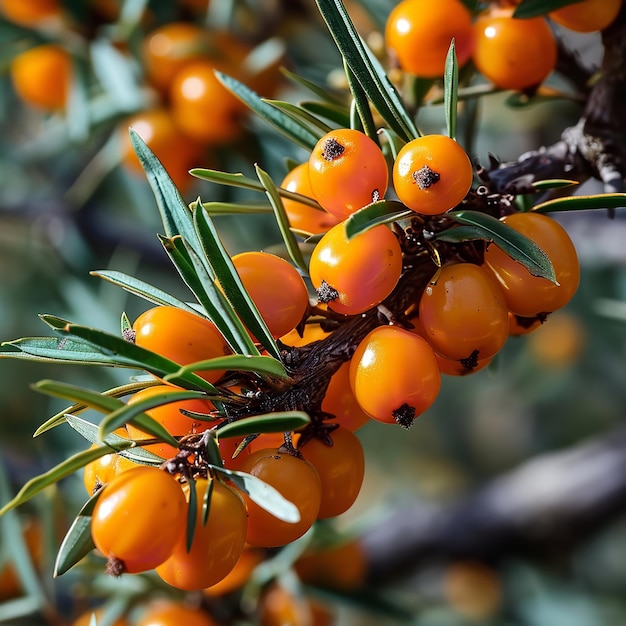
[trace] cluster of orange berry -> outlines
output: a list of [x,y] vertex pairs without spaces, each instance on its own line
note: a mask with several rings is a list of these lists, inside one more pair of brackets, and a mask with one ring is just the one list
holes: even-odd
[[[215,69],[231,75],[254,89],[262,88],[267,95],[277,86],[279,65],[283,50],[278,45],[271,62],[261,62],[252,54],[255,46],[225,30],[215,30],[200,22],[200,16],[207,11],[208,0],[180,0],[181,11],[195,17],[195,21],[172,21],[157,25],[148,11],[142,20],[143,38],[136,53],[125,39],[115,40],[117,53],[124,56],[128,67],[138,68],[141,73],[139,84],[144,93],[141,109],[128,116],[128,110],[119,124],[120,160],[129,171],[143,176],[143,171],[128,141],[128,126],[133,127],[161,160],[183,193],[193,179],[188,176],[189,169],[211,159],[211,149],[234,141],[243,134],[242,120],[247,108],[216,78]],[[49,34],[53,42],[39,43],[15,56],[11,63],[10,73],[15,92],[22,101],[44,112],[52,113],[66,110],[76,75],[76,67],[88,60],[88,45],[94,35],[88,32],[65,11],[61,0],[35,0],[29,3],[18,0],[3,0],[0,4],[0,14],[12,22]],[[114,0],[93,0],[85,10],[91,11],[91,18],[109,29],[120,17],[121,4]]]
[[[499,88],[522,91],[536,89],[555,69],[557,58],[557,43],[547,18],[540,16],[527,19],[515,19],[512,14],[519,0],[492,2],[488,8],[474,18],[462,0],[444,0],[435,4],[426,0],[403,0],[391,11],[386,24],[385,35],[387,48],[401,69],[419,77],[438,78],[443,74],[446,56],[450,41],[454,39],[459,66],[471,60],[481,74]],[[622,4],[621,0],[584,0],[550,12],[548,16],[552,21],[573,31],[592,32],[605,29],[615,20]]]

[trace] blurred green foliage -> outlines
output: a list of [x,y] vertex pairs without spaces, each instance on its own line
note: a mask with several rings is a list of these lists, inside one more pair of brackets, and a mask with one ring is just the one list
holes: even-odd
[[[83,0],[67,0],[62,4],[81,29],[34,29],[0,18],[0,192],[0,339],[7,340],[46,332],[37,315],[45,312],[117,333],[123,310],[133,320],[145,304],[88,274],[93,269],[120,269],[182,297],[186,295],[156,239],[160,224],[148,183],[119,167],[120,154],[114,132],[126,115],[147,106],[156,97],[145,83],[137,50],[144,35],[154,26],[180,18],[227,28],[255,45],[275,36],[285,45],[285,63],[290,70],[327,86],[340,67],[340,59],[311,2],[225,1],[211,3],[206,14],[172,2],[125,0],[120,18],[107,21]],[[583,272],[579,293],[564,313],[576,321],[570,356],[552,361],[528,338],[511,341],[492,367],[469,378],[446,378],[438,401],[408,432],[371,422],[360,431],[368,466],[363,494],[341,523],[348,529],[367,527],[387,511],[407,501],[452,501],[540,453],[562,450],[620,426],[624,423],[626,342],[623,312],[601,304],[626,302],[626,254],[607,239],[626,232],[625,216],[620,212],[609,228],[604,215],[565,217],[579,247]],[[540,626],[607,626],[626,622],[626,522],[619,519],[557,563],[510,561],[490,579],[500,594],[492,611],[474,613],[451,601],[445,585],[446,570],[433,568],[387,592],[389,600],[403,599],[417,609],[411,624],[429,626],[476,624]],[[117,598],[121,605],[134,593],[151,592],[151,583],[143,579],[115,581],[88,569],[51,580],[53,556],[65,528],[86,497],[78,476],[46,492],[28,508],[2,518],[0,560],[15,559],[27,588],[23,599],[0,611],[0,624],[58,624],[53,615],[70,616],[98,595]],[[6,501],[25,480],[85,446],[83,440],[64,426],[32,440],[36,427],[65,404],[36,394],[29,385],[46,377],[104,390],[127,379],[120,371],[1,361],[0,392],[3,398],[0,426],[0,502]],[[483,162],[491,152],[506,160],[557,138],[563,127],[576,121],[580,107],[571,101],[544,102],[521,109],[507,108],[502,95],[493,95],[461,108],[459,136],[473,138],[472,153]],[[13,56],[37,42],[51,40],[67,46],[76,54],[79,82],[67,114],[44,115],[17,100],[7,71]],[[210,154],[220,169],[253,175],[256,162],[278,182],[287,170],[287,160],[301,161],[305,154],[257,120],[247,119],[245,137]],[[216,221],[229,252],[265,248],[280,240],[272,216],[219,217]],[[42,574],[35,574],[16,530],[21,514],[40,515],[46,528]],[[185,199],[244,201],[247,193],[197,180]],[[396,624],[398,620],[369,614],[339,599],[340,624]],[[376,33],[392,1],[367,2],[373,22],[359,5],[350,5],[361,25]],[[420,112],[420,125],[427,131],[444,127],[443,106],[432,106]],[[476,599],[489,594],[471,573],[459,584]],[[284,79],[280,96],[295,101],[301,94],[298,86]],[[122,54],[116,46],[122,40],[129,46]],[[585,52],[594,61],[597,46]],[[150,18],[140,19],[146,6]]]

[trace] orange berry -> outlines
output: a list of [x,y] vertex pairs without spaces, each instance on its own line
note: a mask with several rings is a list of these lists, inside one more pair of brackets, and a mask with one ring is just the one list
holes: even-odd
[[622,0],[583,0],[571,5],[565,6],[549,13],[548,14],[551,19],[561,25],[574,31],[583,32],[591,32],[603,30],[612,24],[615,20],[619,12],[622,5]]
[[52,44],[43,44],[32,48],[16,56],[11,63],[10,72],[14,88],[21,100],[28,104],[46,111],[54,111],[62,109],[66,106],[68,99],[73,70],[73,62],[69,53],[59,46]]
[[396,59],[402,69],[417,76],[432,78],[439,78],[443,76],[447,54],[453,37],[458,62],[462,67],[468,60],[472,50],[472,29],[471,14],[460,0],[440,0],[434,3],[429,0],[404,0],[395,5],[387,19],[385,30],[386,47]]
[[309,270],[311,281],[317,292],[321,302],[327,303],[329,308],[338,313],[349,315],[359,314],[379,304],[392,292],[400,277],[402,270],[402,252],[397,238],[387,226],[381,225],[361,233],[349,240],[346,235],[344,223],[340,223],[330,229],[317,244],[311,255]]
[[556,40],[546,19],[542,17],[518,19],[512,17],[513,9],[493,9],[478,17],[474,24],[475,45],[472,57],[477,68],[484,76],[498,87],[504,89],[522,90],[536,88],[546,79],[556,66],[557,54]]
[[454,140],[444,135],[431,134],[420,137],[405,144],[399,152],[393,166],[393,185],[399,199],[411,209],[422,214],[433,215],[442,213],[454,207],[461,202],[471,187],[473,175],[472,164],[464,149]]
[[309,181],[315,197],[324,209],[339,220],[343,220],[359,209],[376,200],[383,199],[388,186],[388,167],[384,156],[378,145],[364,133],[351,129],[338,129],[329,132],[320,139],[312,150],[309,160]]

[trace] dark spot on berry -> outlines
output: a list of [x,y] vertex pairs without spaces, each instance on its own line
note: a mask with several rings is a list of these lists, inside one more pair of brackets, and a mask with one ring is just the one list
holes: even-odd
[[432,170],[428,165],[424,165],[423,167],[413,173],[413,177],[418,186],[421,190],[425,190],[429,188],[435,184],[440,180],[440,174]]
[[328,284],[325,280],[322,280],[320,287],[316,291],[320,302],[327,303],[338,299],[339,295],[339,292]]
[[398,409],[396,409],[391,413],[397,423],[404,429],[409,429],[412,425],[415,419],[416,415],[415,408],[404,402]]
[[342,155],[346,148],[341,144],[334,138],[329,138],[324,144],[322,154],[323,158],[328,161],[332,161],[338,158]]

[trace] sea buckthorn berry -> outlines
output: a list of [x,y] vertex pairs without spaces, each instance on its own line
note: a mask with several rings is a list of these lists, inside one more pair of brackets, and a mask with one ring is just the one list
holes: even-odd
[[205,57],[210,50],[207,30],[195,24],[188,22],[169,22],[157,28],[148,34],[142,45],[142,57],[148,79],[155,87],[163,91],[167,91],[177,72],[191,62]]
[[231,593],[242,587],[247,583],[256,567],[263,562],[265,553],[262,549],[250,547],[246,545],[232,570],[220,581],[202,590],[206,596],[213,597],[217,597]]
[[471,187],[473,175],[472,164],[464,149],[454,140],[444,135],[431,134],[420,137],[405,144],[399,152],[393,166],[393,183],[397,196],[407,207],[421,214],[433,215],[442,213],[454,207],[461,202]]
[[[240,495],[218,480],[197,479],[193,487],[197,494],[196,521],[191,547],[187,550],[187,540],[186,531],[181,534],[168,559],[156,568],[157,575],[171,586],[188,591],[203,589],[217,583],[227,576],[234,567],[242,553],[245,543],[247,522],[245,505]],[[210,485],[212,484],[207,522],[203,525],[203,502]],[[185,485],[184,490],[188,499],[191,486]]]
[[60,0],[0,0],[0,11],[5,17],[14,22],[26,26],[35,26],[58,17],[62,14],[62,6]]
[[300,521],[295,523],[287,522],[279,519],[261,507],[244,494],[248,512],[247,544],[259,547],[276,547],[285,545],[302,536],[312,525],[316,519],[320,508],[321,498],[321,487],[320,478],[314,466],[309,462],[288,453],[279,453],[276,448],[259,450],[248,456],[241,465],[241,471],[249,473],[267,483],[279,491],[283,497],[296,506],[300,513]]
[[[83,479],[86,490],[91,495],[108,483],[117,475],[126,470],[137,466],[131,460],[117,453],[111,452],[91,462],[84,467]],[[127,430],[124,428],[115,431],[115,434],[127,438],[128,434]],[[99,444],[92,444],[90,448],[95,449]]]
[[293,593],[284,586],[279,583],[274,582],[265,589],[259,598],[258,611],[258,626],[317,626],[310,601],[305,596]]
[[18,96],[23,102],[46,111],[56,111],[64,108],[67,104],[73,71],[73,62],[69,53],[59,46],[52,44],[43,44],[32,48],[16,56],[11,63],[10,72],[13,85]]
[[571,30],[579,32],[593,32],[603,30],[612,24],[616,18],[622,5],[622,0],[583,0],[571,5],[565,6],[549,13],[548,14],[551,19],[561,25]]
[[[294,230],[312,234],[317,234],[325,232],[331,227],[338,223],[338,218],[324,210],[320,210],[301,202],[283,197],[282,201],[289,220],[289,224]],[[298,165],[288,172],[280,186],[284,189],[313,199],[315,196],[311,187],[308,161]]]
[[[180,411],[185,410],[204,415],[215,409],[211,402],[195,399],[191,399],[163,404],[145,411],[146,414],[161,424],[172,436],[179,437],[192,432],[202,432],[211,426],[211,421],[197,421]],[[170,385],[158,385],[152,387],[148,387],[133,394],[128,400],[128,405],[133,405],[152,397],[182,390]],[[178,448],[162,442],[143,446],[147,450],[165,459],[171,458],[178,452]],[[138,441],[139,446],[144,439],[152,439],[153,435],[146,433],[133,423],[129,423],[127,427],[129,438]]]
[[478,17],[474,24],[475,44],[472,58],[478,70],[490,81],[502,89],[525,90],[537,87],[546,79],[556,66],[557,54],[556,40],[546,19],[542,17],[519,19],[512,17],[513,9],[493,9]]
[[483,359],[464,361],[454,360],[448,359],[436,353],[437,360],[441,374],[444,374],[450,376],[464,376],[478,372],[487,367],[492,361],[494,357],[490,357]]
[[105,486],[94,508],[91,524],[92,537],[96,547],[108,560],[107,571],[115,576],[124,573],[137,573],[153,569],[167,559],[186,526],[186,509],[185,498],[180,484],[169,474],[157,468],[149,466],[137,466],[119,474]]
[[505,297],[509,310],[517,315],[525,317],[541,317],[566,305],[576,292],[580,278],[580,269],[576,250],[566,230],[555,219],[538,213],[525,212],[512,214],[501,219],[510,227],[526,236],[539,246],[551,261],[555,272],[557,284],[545,278],[532,276],[529,271],[494,244],[489,245],[485,253],[485,265],[495,274],[504,290]]
[[533,359],[547,369],[560,370],[573,366],[580,358],[585,348],[587,336],[585,327],[580,318],[572,313],[565,311],[560,311],[550,316],[538,331],[528,338],[527,347],[529,352]]
[[173,79],[169,92],[172,115],[178,126],[189,136],[208,145],[219,145],[233,141],[242,133],[241,117],[245,112],[245,105],[222,84],[215,74],[216,68],[228,72],[229,68],[208,59],[192,62],[181,69]]
[[303,329],[301,336],[296,328],[280,338],[281,342],[289,346],[296,347],[300,347],[327,337],[330,333],[323,330],[319,324],[315,323],[306,323]]
[[357,436],[352,432],[344,428],[340,427],[328,434],[328,442],[314,437],[298,447],[304,458],[313,464],[319,475],[321,483],[321,501],[318,519],[324,519],[337,516],[348,510],[354,503],[360,491],[364,475],[364,457],[363,448]]
[[362,410],[355,397],[350,386],[350,364],[346,361],[331,378],[321,405],[322,410],[334,416],[333,422],[350,431],[355,431],[370,420],[369,416]]
[[192,167],[199,165],[204,151],[202,144],[187,135],[175,124],[169,111],[164,108],[158,108],[138,113],[125,120],[120,126],[119,132],[122,148],[122,163],[128,170],[145,178],[144,170],[132,147],[128,130],[130,126],[143,140],[159,159],[168,172],[177,188],[183,193],[189,188],[194,179],[190,176],[189,171]]
[[217,626],[216,622],[205,612],[201,609],[188,606],[180,602],[176,602],[172,600],[159,600],[151,604],[134,625],[137,626]]
[[385,37],[387,48],[396,59],[402,69],[419,77],[438,78],[443,76],[446,58],[452,39],[454,39],[457,59],[460,66],[466,63],[470,57],[472,49],[472,25],[470,11],[458,0],[441,0],[435,3],[430,0],[403,0],[393,8],[386,22]]
[[392,292],[400,277],[402,270],[402,254],[400,245],[395,235],[386,225],[380,225],[359,234],[351,239],[347,238],[344,224],[340,223],[329,230],[317,244],[311,255],[309,269],[310,278],[321,302],[327,303],[329,308],[338,313],[349,315],[359,314],[379,304]]
[[294,569],[303,583],[329,589],[345,591],[352,591],[358,588],[365,582],[367,566],[365,552],[360,542],[353,539],[342,540],[342,541],[318,548],[312,547],[307,549],[297,560],[294,564]]
[[425,332],[425,337],[436,352],[448,359],[460,361],[470,369],[477,366],[478,361],[494,356],[503,346],[508,336],[508,311],[503,290],[491,274],[480,266],[469,263],[457,263],[445,266],[437,271],[425,288],[420,299],[419,318]]
[[410,427],[415,419],[432,405],[439,392],[441,381],[441,377],[434,351],[425,339],[407,330],[392,326],[382,326],[371,331],[359,344],[351,360],[350,373],[350,381],[353,392],[362,409],[373,418],[384,423],[397,423],[406,428]]
[[[22,536],[29,556],[36,569],[40,570],[44,562],[44,528],[40,519],[32,518],[20,519]],[[13,560],[3,559],[0,565],[0,602],[19,596],[24,592],[22,580],[20,576]]]
[[251,251],[238,254],[232,257],[232,261],[248,293],[253,300],[271,333],[276,338],[282,336],[295,328],[302,319],[309,305],[308,291],[302,277],[292,264],[280,257],[264,252]]
[[[136,344],[161,355],[181,365],[223,356],[232,353],[222,335],[212,322],[196,314],[171,306],[157,306],[141,314],[133,325]],[[197,371],[199,376],[210,382],[216,382],[223,374],[222,370]]]
[[527,317],[519,316],[509,312],[508,316],[509,318],[509,336],[521,336],[533,332],[541,326],[543,322],[540,317]]
[[309,176],[311,187],[316,198],[323,208],[339,220],[343,220],[356,211],[374,201],[383,199],[388,186],[388,169],[386,160],[379,146],[370,138],[362,132],[351,129],[338,129],[329,132],[320,139],[312,150],[309,160]]

